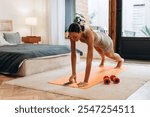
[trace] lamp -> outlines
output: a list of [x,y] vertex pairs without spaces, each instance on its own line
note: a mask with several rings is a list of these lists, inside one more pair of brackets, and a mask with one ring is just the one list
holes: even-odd
[[36,26],[37,24],[37,18],[35,17],[27,17],[25,20],[25,24],[30,26],[31,28],[31,36],[33,36],[33,26]]

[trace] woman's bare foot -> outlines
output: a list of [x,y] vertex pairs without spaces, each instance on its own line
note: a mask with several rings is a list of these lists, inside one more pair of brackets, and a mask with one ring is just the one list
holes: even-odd
[[114,68],[118,69],[121,68],[124,61],[124,59],[121,59],[121,61],[118,61],[117,66]]
[[86,82],[81,82],[77,84],[79,88],[80,87],[84,87],[88,85],[88,83]]

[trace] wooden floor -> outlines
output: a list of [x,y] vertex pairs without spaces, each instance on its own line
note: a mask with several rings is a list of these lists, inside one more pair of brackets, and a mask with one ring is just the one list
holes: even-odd
[[6,84],[1,84],[5,81],[7,81],[13,79],[7,76],[1,75],[0,76],[0,100],[80,100],[80,98],[73,97],[62,95],[51,93],[48,92],[35,90],[21,87],[17,86],[8,85]]
[[[12,78],[7,76],[1,75],[0,76],[0,100],[83,100],[81,99],[76,97],[72,97],[63,95],[56,94],[43,91],[35,90],[27,88],[25,88],[18,86],[14,86],[2,83],[5,81],[12,80]],[[127,61],[127,62],[144,64],[150,64],[150,62],[138,61]]]

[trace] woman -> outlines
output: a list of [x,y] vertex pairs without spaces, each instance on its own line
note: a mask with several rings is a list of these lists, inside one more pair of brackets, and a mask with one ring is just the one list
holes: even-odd
[[122,64],[124,60],[124,59],[121,58],[119,54],[115,53],[114,52],[113,47],[113,43],[110,37],[105,34],[100,32],[98,33],[95,32],[89,28],[84,29],[86,28],[84,26],[77,23],[72,23],[69,27],[68,31],[69,33],[70,40],[71,46],[71,54],[72,70],[72,74],[70,78],[69,77],[69,82],[76,82],[76,48],[76,41],[80,41],[87,44],[88,48],[87,56],[86,61],[86,69],[85,74],[84,81],[79,83],[78,85],[79,87],[83,87],[87,85],[88,83],[90,73],[91,69],[92,60],[93,56],[93,48],[97,49],[96,50],[100,55],[102,59],[100,65],[100,67],[104,66],[105,56],[106,56],[112,59],[117,61],[117,64],[115,68],[121,68]]

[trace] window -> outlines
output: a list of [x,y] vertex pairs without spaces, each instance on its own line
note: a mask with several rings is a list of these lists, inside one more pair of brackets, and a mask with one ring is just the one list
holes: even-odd
[[93,27],[97,27],[97,29],[100,29],[98,30],[104,32],[108,34],[108,23],[109,7],[109,0],[88,0],[88,9],[90,25]]
[[91,26],[91,28],[92,28],[97,31],[102,31],[108,33],[108,15],[109,11],[108,11],[109,6],[108,3],[109,5],[109,0],[75,0],[75,13],[77,13],[81,14],[85,17],[86,21],[86,25]]
[[122,18],[123,16],[122,26],[123,24],[122,32],[122,36],[125,37],[150,37],[150,26],[149,19],[150,21],[150,16],[148,12],[150,11],[150,1],[148,0],[123,0],[123,13],[121,14],[123,14]]

